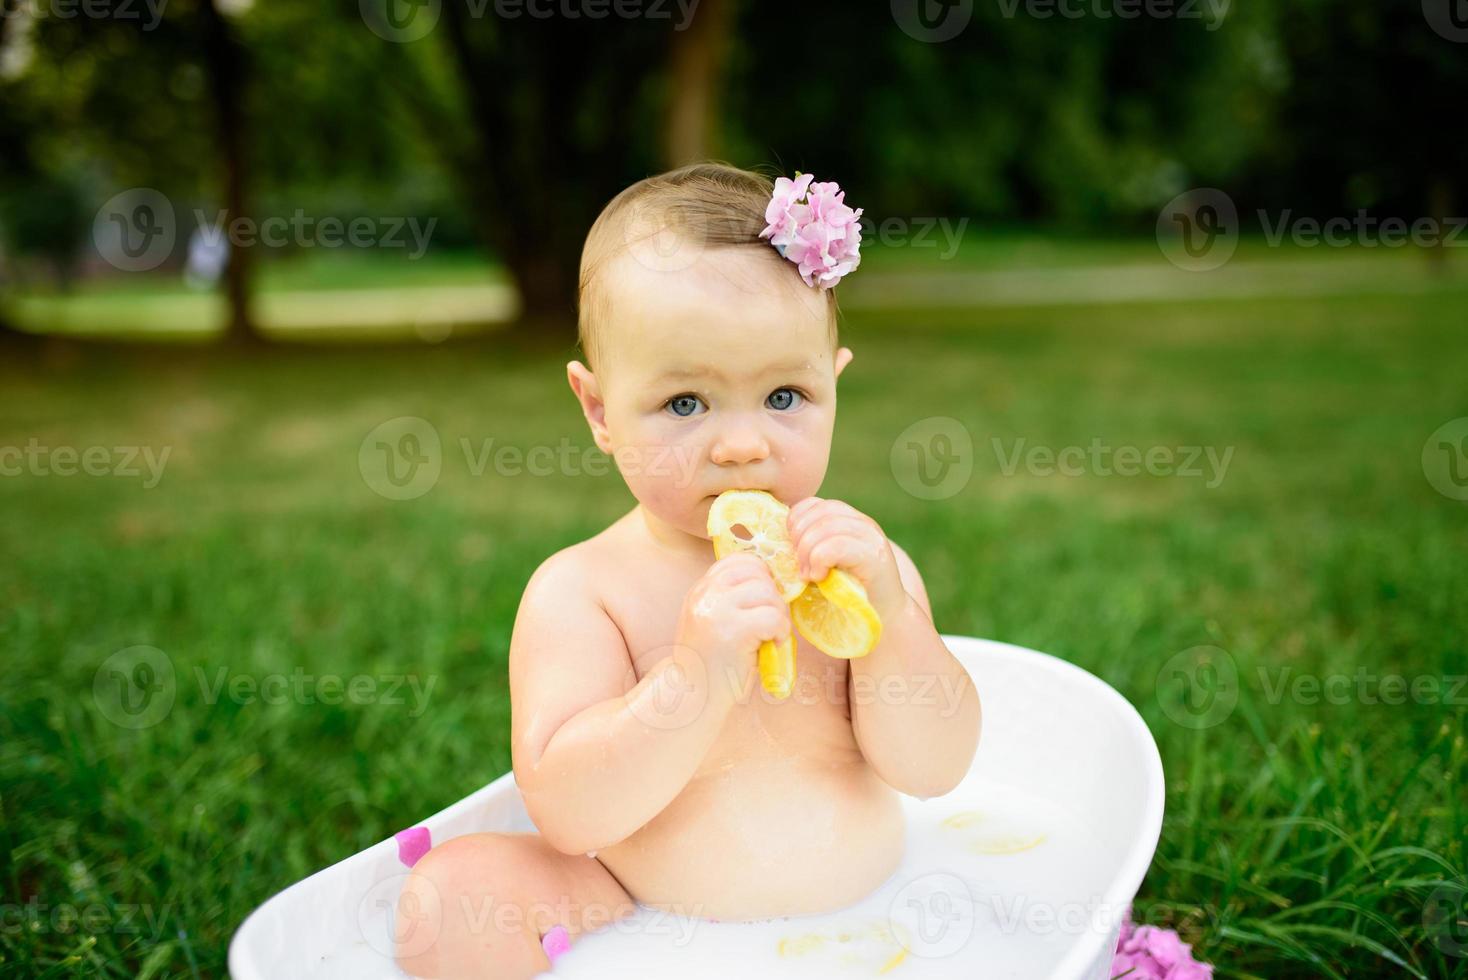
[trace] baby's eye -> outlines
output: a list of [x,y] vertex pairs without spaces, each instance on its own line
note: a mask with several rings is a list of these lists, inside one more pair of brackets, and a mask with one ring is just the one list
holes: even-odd
[[797,399],[803,399],[803,395],[795,389],[789,388],[781,388],[771,393],[767,400],[768,405],[778,410],[784,411],[798,404]]
[[695,414],[696,406],[702,403],[698,396],[690,394],[683,394],[669,399],[665,404],[664,408],[670,408],[677,417],[689,417]]

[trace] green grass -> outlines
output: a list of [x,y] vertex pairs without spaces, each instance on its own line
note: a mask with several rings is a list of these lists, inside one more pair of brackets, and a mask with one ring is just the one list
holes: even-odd
[[[1465,976],[1450,933],[1425,923],[1435,889],[1465,887],[1465,705],[1274,698],[1279,674],[1444,677],[1468,673],[1468,506],[1437,493],[1423,476],[1422,445],[1440,424],[1468,414],[1466,285],[1451,279],[1416,294],[853,314],[843,330],[857,357],[844,376],[831,468],[823,491],[874,515],[923,570],[940,629],[1046,649],[1100,675],[1136,703],[1159,742],[1168,779],[1167,817],[1156,859],[1138,899],[1137,919],[1177,927],[1225,977]],[[170,447],[162,481],[146,490],[141,478],[25,475],[0,478],[0,642],[8,669],[0,698],[0,878],[11,909],[37,896],[36,929],[0,920],[0,974],[50,977],[223,976],[226,942],[243,917],[273,892],[447,805],[510,768],[505,653],[523,582],[546,554],[598,531],[633,503],[618,477],[472,474],[458,442],[591,447],[561,368],[571,348],[540,352],[484,342],[395,350],[285,348],[246,356],[197,350],[57,349],[36,363],[0,363],[0,445]],[[993,444],[1206,447],[1235,450],[1221,484],[1182,476],[1004,475]],[[411,674],[436,681],[426,714],[408,703],[266,704],[207,697],[221,668],[226,676]],[[357,467],[364,436],[381,422],[408,414],[431,420],[444,441],[443,475],[426,496],[396,503],[372,492]],[[909,424],[933,415],[957,418],[973,437],[973,478],[952,498],[926,502],[903,492],[890,467],[891,444]],[[110,654],[141,643],[164,650],[176,669],[176,702],[158,724],[135,731],[110,723],[93,693],[94,676]],[[1224,648],[1239,673],[1238,705],[1213,727],[1194,729],[1162,666],[1200,644]],[[61,928],[44,907],[100,908],[92,928]]]

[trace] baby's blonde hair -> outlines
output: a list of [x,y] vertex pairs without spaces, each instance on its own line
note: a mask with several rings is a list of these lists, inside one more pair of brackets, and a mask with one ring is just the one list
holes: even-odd
[[[759,234],[766,225],[765,212],[775,187],[772,178],[716,160],[692,164],[646,178],[625,188],[608,203],[589,230],[581,256],[578,291],[578,343],[592,372],[602,363],[601,326],[609,311],[605,288],[597,288],[598,273],[609,260],[633,243],[668,232],[683,242],[704,246],[746,246],[774,251],[774,246]],[[832,350],[837,344],[838,308],[834,289],[825,290]],[[787,263],[790,275],[800,277],[795,263]]]

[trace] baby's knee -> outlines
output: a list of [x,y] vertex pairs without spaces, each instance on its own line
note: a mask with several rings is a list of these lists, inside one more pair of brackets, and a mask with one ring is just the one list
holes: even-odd
[[[397,962],[401,969],[413,976],[461,975],[464,957],[474,951],[492,957],[523,958],[530,944],[520,937],[526,932],[520,919],[521,893],[546,879],[547,870],[530,834],[478,833],[453,838],[431,849],[414,866],[402,890],[394,926]],[[532,954],[538,951],[538,932],[529,938],[535,942]]]

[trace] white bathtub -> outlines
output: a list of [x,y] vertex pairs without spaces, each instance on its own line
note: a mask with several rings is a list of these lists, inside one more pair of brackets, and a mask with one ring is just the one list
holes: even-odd
[[[1133,707],[1103,681],[1068,663],[1035,651],[969,637],[943,636],[977,683],[984,709],[982,740],[969,776],[951,794],[924,801],[903,797],[908,819],[907,853],[900,869],[868,898],[837,912],[752,923],[720,923],[645,910],[581,938],[556,964],[553,977],[644,980],[761,977],[1036,978],[1107,980],[1122,914],[1142,882],[1160,834],[1164,797],[1163,771],[1154,740]],[[229,968],[234,980],[298,978],[402,979],[391,958],[391,914],[407,871],[391,838],[296,883],[270,899],[245,920],[230,943]],[[422,823],[437,843],[475,831],[534,831],[510,772]]]

